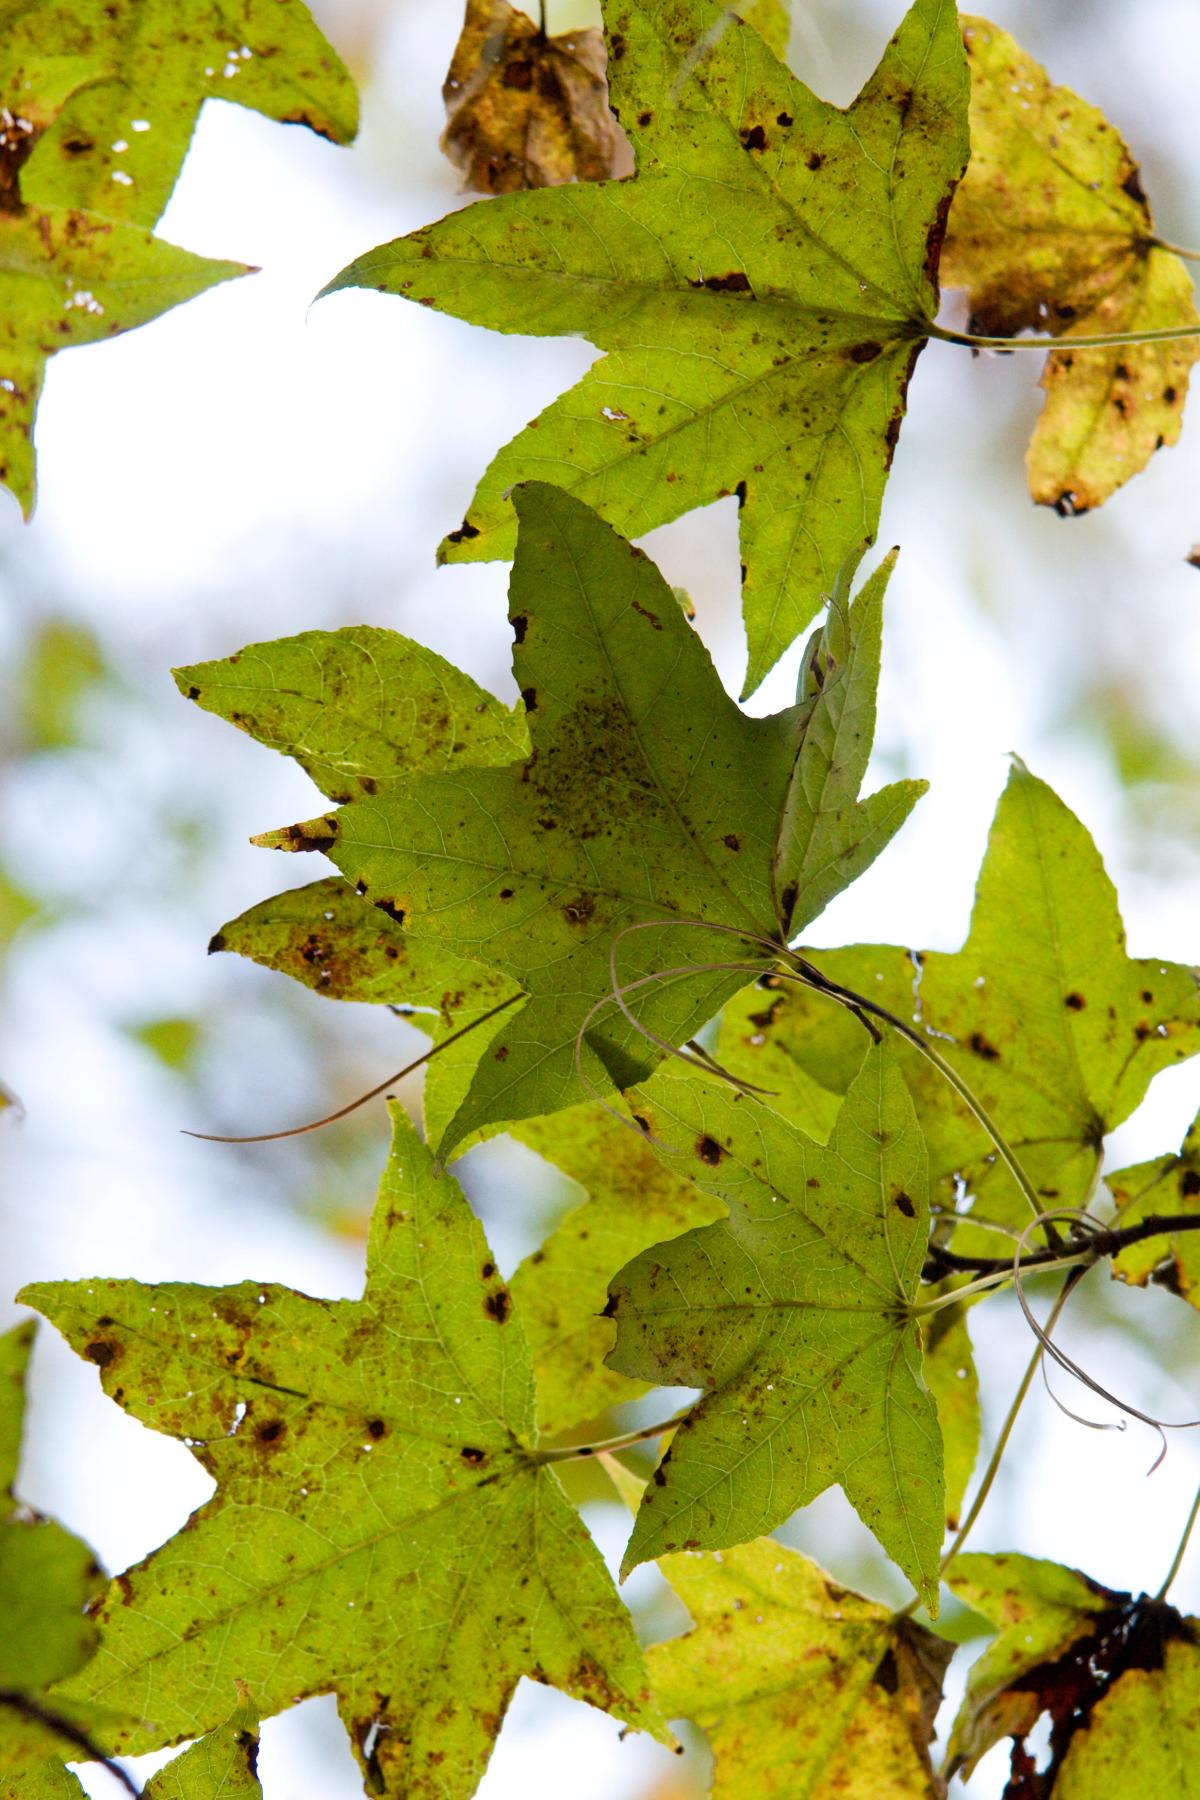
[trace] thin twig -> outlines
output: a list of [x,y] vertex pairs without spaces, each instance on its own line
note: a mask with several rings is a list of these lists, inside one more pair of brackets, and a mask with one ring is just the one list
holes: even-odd
[[61,1715],[41,1705],[29,1696],[14,1690],[0,1690],[0,1705],[6,1706],[29,1721],[42,1727],[72,1746],[80,1753],[80,1759],[101,1765],[137,1800],[142,1792],[124,1768],[110,1758],[97,1746],[83,1729]]
[[1200,1489],[1198,1489],[1172,1562],[1164,1580],[1155,1596],[1155,1601],[1160,1603],[1164,1600],[1178,1573],[1186,1552],[1190,1538],[1198,1516],[1200,1516]]
[[1153,343],[1184,341],[1200,336],[1200,325],[1158,328],[1126,333],[1065,335],[1061,337],[995,337],[956,331],[930,324],[925,327],[927,335],[939,341],[960,345],[976,350],[1017,351],[1053,351],[1121,348]]

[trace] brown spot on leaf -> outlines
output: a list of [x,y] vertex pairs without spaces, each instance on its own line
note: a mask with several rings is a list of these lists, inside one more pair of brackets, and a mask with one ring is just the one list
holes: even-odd
[[1086,1007],[1086,998],[1077,991],[1072,991],[1065,996],[1063,1005],[1074,1011],[1083,1011]]
[[724,835],[722,841],[726,848],[735,853],[740,852],[741,846],[741,841],[737,834],[732,832]]
[[498,1324],[504,1324],[511,1315],[512,1307],[511,1297],[506,1289],[500,1288],[487,1295],[483,1303],[485,1313]]
[[1186,1197],[1193,1197],[1200,1193],[1200,1173],[1193,1169],[1187,1169],[1181,1177],[1179,1185],[1181,1194]]
[[850,360],[857,364],[866,364],[876,359],[882,352],[882,346],[876,341],[863,341],[849,348],[848,355]]
[[743,147],[749,151],[765,151],[768,147],[768,140],[762,124],[757,124],[751,127],[742,129],[739,134]]
[[902,1190],[893,1196],[893,1203],[905,1217],[911,1219],[916,1216],[916,1208],[910,1196]]
[[87,1344],[83,1352],[84,1356],[100,1368],[107,1368],[121,1355],[118,1346],[109,1341],[96,1339]]
[[284,1436],[286,1429],[284,1422],[279,1419],[271,1419],[264,1422],[256,1428],[254,1436],[260,1444],[269,1445],[275,1444]]
[[479,529],[470,524],[465,518],[462,525],[455,531],[448,534],[448,542],[456,544],[476,538],[480,535]]
[[525,640],[528,624],[528,617],[524,614],[514,614],[511,620],[515,644],[522,644]]
[[536,688],[532,686],[521,689],[521,698],[525,706],[527,713],[533,713],[537,708],[537,695]]
[[387,1428],[385,1422],[379,1418],[373,1418],[367,1422],[367,1431],[371,1438],[377,1441],[385,1437]]
[[388,916],[399,926],[403,926],[406,918],[406,910],[388,899],[381,899],[374,902],[377,908]]
[[711,1167],[718,1166],[722,1159],[723,1151],[719,1143],[712,1137],[708,1135],[703,1135],[696,1141],[695,1150],[696,1154],[702,1162]]
[[562,908],[563,915],[569,925],[586,925],[594,915],[596,906],[595,897],[586,893],[565,904]]
[[985,1060],[991,1061],[1000,1059],[1000,1052],[987,1039],[981,1032],[975,1031],[968,1040],[969,1046],[974,1053]]
[[486,1460],[486,1453],[483,1449],[472,1446],[463,1446],[460,1451],[460,1458],[470,1465],[477,1467]]
[[658,615],[635,600],[631,604],[634,611],[647,620],[655,631],[661,632],[663,628],[661,620]]

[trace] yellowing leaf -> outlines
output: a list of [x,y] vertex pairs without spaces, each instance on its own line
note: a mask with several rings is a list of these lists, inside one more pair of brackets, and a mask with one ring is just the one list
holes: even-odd
[[[1108,1590],[1073,1569],[1015,1554],[963,1555],[950,1565],[945,1580],[959,1597],[1001,1629],[998,1638],[972,1668],[949,1747],[948,1769],[969,1776],[981,1756],[1005,1735],[1013,1738],[1011,1795],[1017,1800],[1047,1793],[1060,1800],[1138,1800],[1150,1795],[1193,1796],[1199,1792],[1189,1774],[1200,1732],[1198,1621],[1184,1618],[1165,1602]],[[1039,1771],[1025,1741],[1044,1714],[1049,1722],[1049,1758]]]
[[841,1800],[941,1800],[943,1788],[931,1769],[929,1750],[943,1675],[954,1648],[920,1626],[839,1585],[813,1561],[766,1538],[717,1554],[687,1553],[662,1558],[660,1566],[693,1617],[693,1630],[648,1650],[648,1662],[659,1700],[670,1717],[689,1717],[705,1729],[715,1757],[713,1800],[812,1800],[835,1795]]
[[936,1408],[922,1378],[920,1326],[910,1312],[920,1284],[928,1231],[927,1162],[916,1115],[891,1053],[883,1046],[872,1052],[847,1094],[828,1147],[817,1145],[772,1111],[724,1088],[664,1072],[629,1098],[652,1141],[730,1209],[728,1219],[647,1251],[613,1279],[608,1306],[619,1330],[611,1365],[642,1380],[706,1390],[680,1427],[643,1498],[624,1567],[684,1548],[722,1548],[769,1531],[836,1481],[884,1547],[936,1612],[944,1514],[942,1451]]
[[464,177],[464,186],[489,194],[632,175],[634,167],[632,149],[609,108],[603,35],[592,27],[549,37],[527,13],[502,0],[467,0],[465,21],[443,89],[448,121],[440,145]]
[[1178,440],[1190,368],[1200,354],[1200,338],[1099,350],[1071,350],[1070,337],[1199,326],[1191,276],[1181,259],[1160,247],[1138,169],[1122,139],[1098,110],[1059,85],[1009,35],[981,18],[964,20],[964,37],[971,69],[971,161],[951,211],[942,261],[943,283],[968,288],[972,331],[1000,337],[1035,328],[1063,337],[1064,349],[1049,354],[1042,380],[1046,400],[1027,455],[1032,498],[1068,514],[1096,507],[1143,467],[1155,450]]
[[[954,954],[877,945],[804,952],[824,973],[921,1028],[982,1101],[1016,1151],[1046,1207],[1083,1205],[1093,1190],[1106,1134],[1133,1112],[1158,1071],[1200,1051],[1200,986],[1196,969],[1154,958],[1130,959],[1113,885],[1085,828],[1052,791],[1017,762],[994,818],[966,943]],[[765,994],[761,989],[732,1003],[718,1053],[726,1064],[752,1082],[775,1089],[781,1065],[793,1062],[807,1081],[843,1093],[862,1061],[866,1036],[859,1024],[821,995],[790,989]],[[915,1098],[943,1208],[960,1207],[959,1179],[965,1180],[981,1216],[1024,1225],[1032,1216],[989,1140],[937,1071],[912,1052],[903,1051],[905,1074]],[[803,1107],[804,1089],[794,1083],[789,1096]],[[984,1253],[1000,1253],[993,1238]]]
[[33,424],[47,358],[74,345],[98,342],[151,319],[218,282],[246,273],[243,265],[209,261],[172,246],[141,227],[73,208],[29,204],[25,189],[27,158],[69,90],[90,77],[93,66],[76,59],[59,59],[0,75],[0,117],[11,120],[0,131],[0,484],[11,488],[27,518],[32,511],[35,491]]
[[477,765],[503,763],[528,752],[528,736],[523,709],[508,707],[435,652],[390,630],[361,626],[331,632],[313,631],[266,643],[254,643],[226,658],[173,671],[179,691],[204,709],[224,718],[269,748],[295,759],[327,797],[339,801],[386,792],[415,771],[452,768],[458,760]]
[[[1190,1126],[1178,1154],[1161,1157],[1105,1176],[1119,1212],[1114,1224],[1120,1229],[1140,1225],[1157,1216],[1192,1215],[1200,1211],[1200,1119]],[[1124,1248],[1111,1261],[1113,1277],[1140,1287],[1152,1281],[1200,1306],[1200,1244],[1194,1231],[1160,1234]]]
[[586,1197],[515,1270],[512,1286],[529,1338],[537,1380],[539,1428],[548,1436],[561,1434],[644,1392],[646,1387],[606,1366],[605,1359],[616,1342],[616,1326],[605,1313],[609,1282],[620,1268],[644,1249],[723,1216],[724,1206],[689,1180],[687,1171],[657,1157],[636,1129],[600,1106],[587,1106],[515,1127],[513,1134],[580,1185]]
[[236,102],[285,122],[302,123],[336,142],[349,142],[358,126],[354,83],[300,0],[239,0],[235,9],[218,0],[6,0],[0,7],[4,66],[36,65],[65,51],[104,66],[105,78],[76,94],[39,147],[26,176],[26,198],[40,207],[90,211],[149,227],[159,218],[174,187],[205,97]]
[[500,331],[586,337],[608,354],[495,459],[443,554],[455,560],[511,557],[516,527],[508,491],[527,478],[554,479],[631,537],[724,495],[739,495],[750,692],[824,602],[843,564],[873,536],[910,375],[937,304],[936,267],[949,199],[967,159],[967,77],[955,10],[948,0],[915,0],[860,96],[846,112],[821,101],[790,74],[754,30],[712,0],[607,0],[611,98],[636,147],[637,178],[511,195],[461,212],[359,257],[325,291],[357,286],[401,295]]
[[599,1556],[549,1468],[537,1460],[530,1358],[510,1293],[455,1182],[436,1170],[399,1108],[393,1108],[395,1139],[372,1225],[364,1299],[332,1303],[252,1281],[227,1289],[105,1281],[38,1284],[25,1292],[100,1370],[107,1392],[149,1426],[185,1440],[218,1488],[177,1536],[115,1582],[99,1611],[101,1653],[63,1693],[136,1709],[142,1722],[108,1735],[133,1752],[170,1743],[221,1723],[234,1680],[245,1680],[264,1716],[313,1693],[333,1691],[372,1792],[438,1800],[474,1793],[518,1678],[528,1674],[662,1735],[630,1624]]
[[977,1461],[981,1428],[979,1401],[979,1383],[967,1325],[967,1302],[942,1308],[927,1318],[924,1334],[924,1377],[934,1400],[943,1441],[946,1493],[946,1526],[951,1533],[958,1528],[963,1500]]

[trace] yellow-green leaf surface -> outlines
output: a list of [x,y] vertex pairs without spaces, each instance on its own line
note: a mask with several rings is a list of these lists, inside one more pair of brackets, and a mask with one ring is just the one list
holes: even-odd
[[[1200,1213],[1200,1119],[1191,1124],[1179,1152],[1117,1171],[1105,1178],[1118,1208],[1117,1228],[1143,1224],[1150,1217]],[[1152,1280],[1196,1305],[1200,1305],[1200,1232],[1184,1231],[1150,1238],[1127,1247],[1111,1260],[1113,1278],[1142,1287]]]
[[[20,1505],[14,1493],[23,1424],[25,1377],[35,1329],[32,1320],[0,1336],[0,1768],[5,1772],[34,1771],[49,1758],[70,1753],[65,1740],[53,1729],[55,1715],[80,1731],[90,1724],[88,1709],[47,1700],[46,1689],[83,1667],[96,1650],[98,1627],[83,1611],[105,1584],[91,1548],[56,1523]],[[28,1702],[33,1711],[22,1711],[20,1702]]]
[[928,1235],[927,1160],[916,1115],[893,1056],[885,1045],[872,1053],[848,1092],[828,1146],[816,1144],[771,1110],[729,1090],[665,1071],[629,1098],[651,1141],[729,1208],[728,1219],[645,1252],[613,1280],[609,1308],[619,1331],[612,1366],[639,1379],[706,1390],[677,1432],[644,1497],[626,1557],[626,1568],[680,1548],[724,1548],[770,1530],[836,1482],[933,1611],[944,1520],[942,1449],[936,1409],[923,1379],[920,1327],[909,1311],[918,1291]]
[[[1154,958],[1130,959],[1114,889],[1085,827],[1052,792],[1018,762],[1014,766],[993,821],[966,944],[953,954],[879,945],[804,952],[824,973],[922,1029],[983,1102],[1021,1159],[1046,1207],[1085,1204],[1097,1179],[1104,1137],[1142,1102],[1153,1075],[1200,1050],[1200,991],[1196,969]],[[842,1093],[862,1061],[867,1036],[856,1021],[822,995],[794,990],[759,990],[732,1003],[720,1047],[721,1060],[751,1081],[775,1090],[792,1062],[807,1081]],[[984,1133],[936,1070],[908,1049],[901,1052],[928,1144],[936,1196],[947,1209],[960,1204],[958,1178],[966,1180],[981,1216],[1024,1224],[1032,1216]],[[786,1090],[806,1128],[803,1085]]]
[[66,1693],[136,1710],[143,1723],[110,1734],[115,1745],[133,1752],[173,1742],[222,1723],[233,1682],[246,1681],[264,1717],[312,1693],[333,1691],[372,1792],[432,1800],[474,1793],[517,1680],[529,1674],[662,1735],[630,1624],[596,1550],[549,1467],[536,1463],[533,1378],[521,1323],[478,1225],[451,1177],[437,1173],[400,1109],[393,1108],[395,1139],[372,1225],[364,1299],[332,1303],[253,1281],[225,1289],[112,1281],[37,1284],[24,1292],[99,1369],[106,1390],[146,1425],[185,1440],[218,1489],[175,1538],[116,1581],[98,1612],[103,1648]]
[[482,1127],[551,1112],[645,1075],[655,1050],[610,1000],[615,972],[641,1022],[672,1043],[686,1041],[757,968],[770,967],[781,944],[875,859],[906,817],[924,785],[901,781],[859,801],[872,736],[886,566],[872,574],[851,606],[844,580],[832,599],[829,623],[809,647],[798,703],[771,718],[749,718],[726,696],[707,653],[658,570],[577,499],[539,482],[515,495],[523,524],[509,596],[515,674],[527,710],[532,749],[526,759],[501,767],[454,766],[256,841],[284,850],[324,850],[355,886],[413,934],[507,973],[529,996],[484,1045],[469,1094],[440,1143],[444,1154]]
[[1162,1643],[1154,1667],[1127,1669],[1095,1706],[1084,1729],[1074,1733],[1053,1789],[1054,1800],[1146,1800],[1149,1795],[1171,1796],[1171,1800],[1200,1800],[1200,1648],[1197,1644],[1198,1621],[1179,1621],[1187,1634]]
[[667,1715],[692,1719],[706,1730],[714,1755],[713,1800],[913,1800],[939,1800],[944,1790],[931,1769],[929,1750],[943,1677],[954,1646],[840,1585],[813,1561],[767,1538],[725,1552],[680,1554],[663,1558],[660,1567],[691,1613],[694,1628],[684,1636],[650,1647],[648,1661],[656,1692]]
[[[257,1777],[258,1731],[252,1712],[247,1708],[229,1723],[197,1741],[150,1779],[143,1791],[144,1800],[261,1800],[262,1789]],[[46,1763],[14,1779],[11,1792],[5,1788],[5,1800],[85,1800],[85,1791],[75,1775],[58,1763]]]
[[200,109],[206,97],[236,102],[284,122],[304,124],[338,143],[349,142],[357,129],[357,99],[350,75],[298,0],[81,0],[0,0],[0,67],[17,68],[67,54],[87,58],[105,68],[105,77],[75,95],[38,148],[27,172],[26,198],[41,208],[81,209],[144,226],[152,226],[164,209],[185,158]]
[[951,1533],[958,1528],[963,1501],[978,1457],[981,1428],[978,1376],[967,1326],[967,1307],[965,1303],[935,1311],[927,1320],[924,1333],[924,1378],[934,1399],[943,1441],[945,1484],[946,1526]]
[[202,259],[157,238],[140,225],[69,206],[34,204],[27,189],[31,158],[68,93],[94,78],[96,66],[78,58],[59,58],[13,68],[0,51],[0,117],[11,121],[0,129],[0,485],[10,488],[28,518],[35,496],[34,421],[47,359],[61,349],[98,342],[144,323],[215,284],[247,272],[243,265]]
[[455,560],[509,558],[516,538],[508,491],[526,478],[554,479],[632,537],[724,495],[738,493],[751,691],[824,602],[843,562],[873,536],[911,371],[937,304],[936,268],[949,198],[966,162],[968,82],[955,8],[946,0],[915,0],[858,99],[845,111],[819,100],[732,11],[709,0],[606,0],[611,99],[636,148],[636,178],[509,195],[468,209],[358,258],[325,291],[361,286],[401,295],[502,332],[584,336],[608,354],[496,458],[442,554]]
[[967,1775],[990,1746],[1006,1736],[1024,1737],[1032,1728],[1044,1707],[1037,1684],[1023,1685],[1030,1673],[1064,1658],[1076,1644],[1094,1637],[1100,1617],[1110,1614],[1129,1598],[1100,1586],[1077,1570],[1015,1553],[983,1554],[966,1553],[955,1558],[944,1577],[953,1594],[996,1627],[999,1636],[971,1667],[965,1697],[951,1735],[948,1758]]
[[691,1182],[686,1168],[657,1157],[636,1129],[601,1106],[586,1106],[516,1126],[513,1134],[577,1183],[586,1197],[515,1270],[512,1285],[530,1343],[537,1380],[539,1426],[547,1436],[565,1432],[644,1392],[646,1387],[606,1366],[605,1359],[616,1341],[616,1326],[605,1313],[609,1281],[623,1265],[647,1247],[724,1216],[725,1206]]
[[508,762],[529,752],[524,709],[506,706],[440,655],[390,630],[361,626],[330,632],[312,631],[272,642],[252,644],[226,658],[174,670],[179,692],[274,750],[294,758],[328,798],[341,802],[394,789],[414,772],[452,768],[457,760],[478,766]]
[[1060,85],[1006,33],[981,18],[964,20],[964,37],[971,69],[970,164],[951,211],[941,267],[944,284],[968,289],[972,331],[1007,337],[1030,328],[1062,337],[1064,348],[1049,355],[1042,379],[1046,399],[1027,454],[1032,498],[1068,514],[1099,505],[1143,467],[1155,450],[1178,440],[1190,369],[1200,353],[1200,338],[1099,350],[1071,349],[1071,337],[1199,326],[1192,277],[1183,261],[1160,247],[1137,165],[1122,139],[1098,110]]

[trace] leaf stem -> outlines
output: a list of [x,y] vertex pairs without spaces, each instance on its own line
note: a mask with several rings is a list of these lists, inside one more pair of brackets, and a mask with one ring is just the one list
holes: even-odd
[[1168,252],[1188,261],[1200,262],[1200,250],[1179,245],[1154,236],[1150,241],[1152,247]]
[[1016,351],[1049,351],[1103,349],[1188,340],[1200,337],[1200,325],[1159,328],[1123,333],[1076,335],[1057,337],[994,337],[956,331],[930,323],[926,328],[928,337],[977,350]]
[[1164,1600],[1178,1573],[1185,1555],[1193,1529],[1200,1514],[1200,1488],[1198,1488],[1180,1540],[1170,1567],[1162,1584],[1154,1597],[1155,1601],[1160,1603]]
[[[1117,1255],[1131,1245],[1156,1237],[1200,1230],[1200,1211],[1182,1214],[1153,1214],[1134,1225],[1118,1228],[1089,1225],[1086,1246],[1081,1246],[1090,1262]],[[991,1257],[962,1255],[932,1244],[927,1259],[925,1280],[937,1280],[950,1273],[964,1273],[981,1276],[1014,1272],[1011,1257]],[[1057,1266],[1058,1251],[1042,1250],[1021,1258],[1021,1273]],[[971,1222],[968,1213],[961,1222]]]
[[692,1408],[688,1407],[665,1421],[595,1443],[554,1447],[547,1449],[537,1449],[532,1452],[533,1460],[539,1463],[552,1463],[586,1458],[617,1451],[657,1437],[681,1424],[689,1415]]
[[[817,991],[826,993],[853,1012],[871,1015],[886,1023],[924,1056],[956,1092],[991,1140],[1036,1218],[1040,1218],[1044,1210],[1028,1174],[987,1110],[968,1084],[923,1035],[885,1008],[827,978],[815,966],[789,951],[787,956],[803,983]],[[1047,1235],[1056,1255],[1061,1247],[1053,1226],[1047,1226]]]
[[82,1760],[99,1764],[120,1783],[127,1793],[138,1799],[142,1792],[122,1766],[108,1757],[79,1726],[51,1709],[44,1707],[29,1696],[13,1690],[0,1690],[0,1706],[6,1706],[27,1720],[51,1732],[73,1747]]
[[[967,1284],[927,1301],[915,1304],[911,1309],[914,1317],[927,1317],[975,1294],[994,1291],[1012,1281],[1016,1271],[1010,1258],[999,1268]],[[1081,1247],[1073,1253],[1058,1255],[1050,1253],[1029,1259],[1021,1264],[1020,1273],[1024,1274],[1035,1261],[1039,1272],[1046,1272],[1056,1269],[1079,1269],[1082,1273],[1094,1260],[1089,1247]]]

